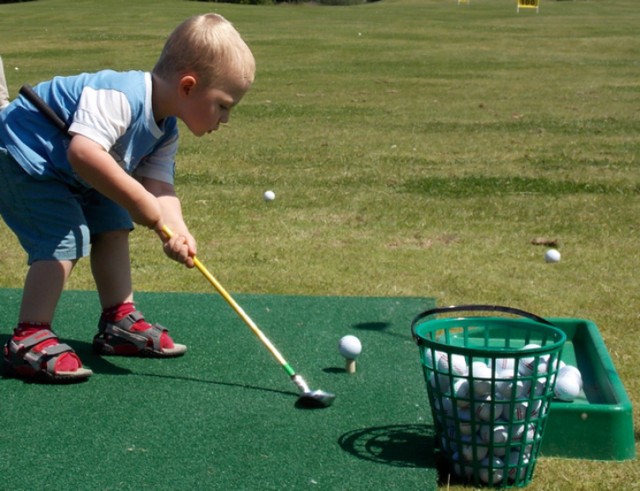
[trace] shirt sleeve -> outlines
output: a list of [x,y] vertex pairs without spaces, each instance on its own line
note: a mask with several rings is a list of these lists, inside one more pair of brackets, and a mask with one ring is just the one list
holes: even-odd
[[149,155],[145,157],[135,171],[134,176],[138,178],[145,177],[154,179],[171,184],[174,184],[175,168],[175,160],[178,148],[178,134],[174,133],[171,137],[166,140]]
[[110,150],[118,138],[124,134],[131,123],[131,108],[125,95],[121,91],[84,87],[72,123],[69,129],[69,134],[85,136],[103,147],[106,151]]

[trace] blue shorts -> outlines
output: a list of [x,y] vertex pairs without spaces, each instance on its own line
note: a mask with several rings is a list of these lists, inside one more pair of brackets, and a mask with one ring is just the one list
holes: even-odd
[[22,168],[0,144],[0,215],[16,235],[28,255],[28,264],[42,260],[74,260],[88,255],[92,236],[111,231],[133,228],[133,223],[127,211],[93,189],[74,188],[63,182],[50,179],[38,179],[27,174]]

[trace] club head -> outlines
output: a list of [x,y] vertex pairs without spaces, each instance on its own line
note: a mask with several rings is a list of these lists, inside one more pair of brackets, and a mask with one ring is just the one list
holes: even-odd
[[336,396],[334,394],[320,390],[316,390],[314,391],[307,391],[302,394],[298,399],[297,404],[305,408],[325,408],[331,406]]

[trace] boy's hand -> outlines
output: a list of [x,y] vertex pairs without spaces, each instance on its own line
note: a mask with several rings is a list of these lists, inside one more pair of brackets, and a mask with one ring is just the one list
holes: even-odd
[[196,255],[195,239],[189,234],[181,235],[177,234],[173,234],[170,238],[160,229],[157,234],[164,240],[163,249],[166,255],[170,258],[185,265],[187,267],[192,269],[195,265],[192,258]]

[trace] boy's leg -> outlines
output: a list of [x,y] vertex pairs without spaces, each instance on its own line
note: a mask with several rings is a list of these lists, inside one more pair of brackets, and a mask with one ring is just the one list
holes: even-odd
[[[78,244],[83,242],[82,226],[69,225],[68,221],[74,221],[78,208],[73,206],[73,195],[64,184],[31,179],[4,149],[0,148],[0,211],[6,223],[16,234],[29,256],[30,267],[26,276],[18,324],[3,351],[4,364],[9,373],[23,378],[36,379],[51,382],[65,382],[85,380],[92,372],[84,368],[71,347],[60,342],[51,329],[51,325],[56,307],[66,281],[77,259],[83,255],[83,250],[77,251]],[[88,233],[86,243],[88,253]],[[78,215],[78,224],[82,217]]]
[[36,261],[30,266],[25,282],[18,324],[12,337],[6,345],[4,354],[5,364],[13,374],[26,378],[36,378],[51,382],[59,382],[85,380],[93,372],[83,368],[80,359],[68,345],[60,343],[56,335],[52,332],[51,327],[57,303],[67,280],[76,261],[51,261]]
[[101,354],[111,355],[168,357],[181,355],[186,351],[186,347],[174,343],[167,331],[161,326],[149,324],[136,309],[133,298],[129,250],[129,231],[123,229],[103,233],[93,236],[91,254],[91,266],[103,311],[99,323],[99,332],[94,339],[94,349]]
[[0,110],[4,109],[9,103],[9,93],[8,88],[5,77],[3,65],[1,56],[0,59]]
[[76,261],[36,261],[30,267],[26,276],[18,322],[23,323],[28,322],[44,324],[52,324],[56,307],[68,278],[74,266]]
[[92,245],[90,257],[92,273],[95,281],[102,309],[106,309],[120,304],[133,302],[133,294],[130,265],[129,244],[129,230],[117,230],[96,235],[92,239]]

